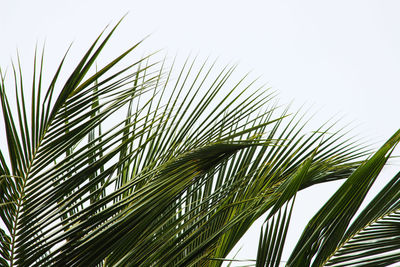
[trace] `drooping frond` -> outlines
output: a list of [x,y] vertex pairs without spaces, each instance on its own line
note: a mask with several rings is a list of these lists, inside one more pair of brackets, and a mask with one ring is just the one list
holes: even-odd
[[264,223],[266,226],[261,228],[258,251],[257,252],[256,267],[271,266],[281,266],[281,258],[286,237],[295,200],[295,197],[301,184],[303,184],[308,175],[313,158],[317,152],[317,148],[312,155],[302,164],[294,174],[283,182],[275,192],[279,197],[269,212],[269,214],[266,218]]
[[394,148],[400,140],[400,129],[368,160],[363,163],[345,182],[320,210],[309,222],[289,259],[288,266],[296,266],[303,264],[310,266],[316,266],[333,265],[342,263],[346,266],[381,266],[389,264],[398,260],[396,254],[385,254],[389,252],[394,252],[398,247],[394,244],[397,237],[392,228],[397,222],[395,213],[398,200],[397,192],[392,188],[396,183],[398,176],[393,179],[360,215],[356,221],[349,227],[350,222],[360,206],[370,188],[388,159]]
[[400,257],[398,252],[400,248],[398,240],[400,235],[400,218],[399,214],[400,206],[400,179],[400,173],[398,173],[380,192],[360,214],[353,224],[349,228],[345,234],[343,240],[339,245],[337,250],[331,256],[326,266],[386,266],[400,261]]
[[20,66],[14,68],[16,108],[12,108],[8,87],[2,75],[0,94],[8,153],[0,151],[0,216],[5,226],[0,233],[1,264],[13,266],[91,266],[95,265],[148,266],[180,266],[197,265],[217,266],[222,263],[213,259],[224,258],[257,218],[272,208],[271,217],[299,190],[315,184],[348,177],[360,163],[359,158],[365,155],[366,150],[340,132],[326,134],[334,125],[325,125],[311,133],[302,133],[304,125],[299,115],[290,115],[287,109],[282,111],[273,103],[273,94],[263,87],[255,88],[255,83],[244,78],[234,82],[231,76],[235,68],[228,66],[217,72],[215,63],[206,62],[198,67],[196,60],[188,59],[182,67],[167,67],[165,62],[154,62],[151,56],[139,60],[124,68],[117,68],[117,63],[134,50],[137,44],[108,64],[90,75],[94,63],[115,29],[104,38],[98,37],[64,84],[60,86],[58,78],[63,69],[63,59],[48,89],[43,86],[43,56],[39,64],[35,58],[34,78],[29,102]]
[[282,209],[278,211],[276,215],[271,218],[261,230],[260,235],[258,250],[257,249],[256,267],[273,266],[281,266],[282,264],[281,259],[287,233],[294,203],[293,199],[289,205],[289,201]]

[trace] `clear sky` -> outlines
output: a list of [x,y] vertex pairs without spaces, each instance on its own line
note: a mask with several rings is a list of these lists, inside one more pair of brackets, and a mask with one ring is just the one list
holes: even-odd
[[[23,62],[32,63],[32,54],[36,42],[42,43],[46,40],[47,65],[55,66],[72,41],[73,47],[72,55],[80,55],[107,24],[114,23],[125,14],[130,12],[115,35],[106,56],[114,56],[133,43],[151,34],[143,45],[148,53],[163,48],[171,54],[177,53],[186,56],[190,52],[204,56],[218,57],[221,63],[238,62],[242,73],[249,71],[275,90],[279,91],[281,102],[287,103],[293,99],[299,105],[306,103],[318,111],[316,118],[317,125],[325,121],[335,114],[344,115],[347,122],[352,121],[356,127],[354,133],[380,144],[400,127],[400,1],[378,0],[374,1],[360,0],[312,1],[308,0],[244,1],[207,0],[197,1],[137,1],[133,0],[91,1],[3,0],[0,10],[0,65],[2,69],[10,67],[10,58],[15,56],[17,46]],[[304,209],[295,209],[294,225],[290,228],[291,242],[297,238],[308,219],[339,185],[334,184],[316,187],[300,194],[296,206]],[[249,233],[242,242],[243,247],[237,258],[254,258],[258,241],[259,223]],[[388,180],[395,170],[389,168],[383,174],[382,183]]]

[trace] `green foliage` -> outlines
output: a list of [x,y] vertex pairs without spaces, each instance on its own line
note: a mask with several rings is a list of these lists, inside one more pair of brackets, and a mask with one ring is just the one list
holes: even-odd
[[[400,197],[398,188],[400,173],[396,175],[352,222],[353,218],[360,207],[368,192],[384,166],[393,150],[400,140],[400,129],[373,155],[359,166],[346,180],[343,184],[309,222],[285,266],[386,266],[400,261],[398,239],[400,233],[399,229],[400,218],[398,214]],[[282,249],[284,245],[291,211],[288,216],[286,207],[281,219],[268,221],[268,227],[261,230],[257,261],[257,266],[278,266]],[[280,219],[282,211],[280,209],[278,217]],[[280,234],[275,234],[278,228]]]
[[368,160],[355,170],[338,190],[311,220],[304,231],[289,261],[288,265],[292,265],[296,266],[300,263],[312,266],[320,266],[326,263],[339,246],[342,239],[347,239],[345,232],[348,225],[360,206],[367,193],[370,188],[388,159],[391,152],[395,146],[400,140],[400,129]]
[[[13,69],[15,84],[15,109],[10,103],[11,91],[1,73],[0,95],[7,150],[0,152],[0,216],[3,223],[0,233],[0,265],[8,266],[218,266],[256,219],[268,211],[271,219],[261,236],[258,266],[279,263],[290,217],[293,202],[297,191],[316,184],[349,177],[331,204],[323,208],[301,239],[304,246],[296,249],[290,260],[293,264],[310,259],[318,251],[318,262],[326,262],[326,256],[338,251],[343,255],[349,251],[343,242],[362,235],[358,227],[370,227],[371,223],[393,212],[394,203],[386,207],[387,211],[360,221],[342,238],[334,231],[344,232],[342,225],[349,222],[350,210],[356,209],[387,158],[392,142],[363,165],[360,160],[368,151],[341,132],[325,134],[334,125],[324,125],[312,133],[302,133],[304,126],[298,114],[290,115],[287,109],[282,112],[273,104],[273,94],[243,79],[233,84],[230,77],[235,67],[226,67],[218,71],[213,63],[206,62],[199,67],[189,59],[178,70],[175,77],[176,66],[166,67],[166,63],[154,61],[151,55],[122,68],[117,64],[127,55],[134,52],[137,44],[92,74],[94,64],[115,29],[102,39],[102,34],[91,46],[63,85],[59,85],[59,77],[63,70],[63,58],[47,90],[42,83],[44,58],[35,56],[33,81],[28,98],[20,64]],[[331,225],[328,219],[320,220],[331,211],[337,216],[338,226]],[[335,243],[320,251],[315,247],[333,238]],[[359,196],[348,192],[354,184],[359,189]],[[344,209],[352,197],[358,201]],[[373,173],[367,172],[372,164],[375,168]],[[371,212],[378,208],[370,207]]]

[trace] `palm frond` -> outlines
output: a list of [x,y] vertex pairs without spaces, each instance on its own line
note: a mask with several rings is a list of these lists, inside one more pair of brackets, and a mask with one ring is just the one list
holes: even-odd
[[260,232],[259,246],[257,252],[256,267],[271,266],[281,266],[281,259],[286,237],[294,203],[294,198],[289,205],[289,202],[283,207],[279,211],[272,219],[267,222],[265,228],[263,227]]
[[[306,227],[292,254],[289,259],[288,266],[298,266],[298,264],[303,264],[311,266],[321,266],[327,263],[333,256],[338,255],[338,260],[332,259],[332,263],[349,260],[360,259],[368,255],[370,256],[396,249],[385,246],[385,243],[373,253],[367,250],[371,248],[372,242],[364,247],[365,250],[360,249],[366,244],[359,244],[358,249],[353,250],[353,242],[357,242],[357,240],[349,241],[353,236],[366,228],[372,227],[364,233],[360,233],[361,240],[370,234],[374,232],[374,226],[369,224],[374,223],[374,219],[378,219],[380,212],[384,212],[386,205],[390,205],[395,200],[386,198],[379,201],[382,206],[376,206],[376,203],[372,203],[360,216],[355,222],[351,228],[346,232],[351,220],[357,211],[370,188],[388,159],[394,148],[400,140],[400,129],[368,160],[361,165],[345,182],[339,189],[310,221]],[[377,264],[392,262],[392,255],[388,258],[383,257],[369,258],[370,262],[374,262]],[[350,257],[339,257],[344,253],[352,253]],[[380,195],[381,198],[390,188],[390,183],[387,188]],[[376,227],[379,232],[380,226],[378,222]],[[374,238],[371,235],[369,241],[373,242]],[[387,244],[393,241],[390,237]]]
[[[215,62],[205,62],[198,67],[196,60],[188,59],[178,70],[178,77],[174,79],[175,65],[166,68],[166,62],[154,62],[151,56],[138,60],[126,67],[117,69],[117,63],[134,50],[137,44],[89,76],[97,58],[114,31],[114,27],[102,40],[101,34],[85,54],[63,86],[59,84],[59,76],[63,69],[63,58],[47,90],[43,86],[43,57],[35,56],[34,74],[30,100],[24,95],[26,91],[20,64],[14,70],[16,110],[12,109],[5,80],[1,74],[0,97],[8,151],[8,157],[0,150],[0,216],[5,226],[0,233],[1,264],[13,266],[51,265],[70,266],[114,265],[175,266],[202,265],[217,266],[222,263],[211,259],[224,258],[257,218],[272,208],[271,217],[300,189],[319,183],[348,177],[360,164],[359,158],[366,155],[366,150],[340,132],[327,135],[335,124],[325,125],[310,134],[302,134],[304,125],[299,114],[291,116],[287,109],[282,111],[273,103],[274,95],[263,87],[255,88],[255,81],[247,82],[246,76],[234,83],[231,76],[236,67],[228,66],[215,73]],[[116,117],[115,112],[125,112],[126,116]]]
[[[312,155],[307,159],[291,177],[284,181],[280,187],[274,192],[280,197],[275,203],[265,220],[264,224],[267,223],[265,229],[261,229],[260,236],[259,247],[257,253],[256,266],[279,266],[281,261],[282,252],[284,246],[295,198],[300,186],[304,181],[307,175],[314,157],[317,151],[317,148]],[[289,212],[288,211],[289,202],[291,202]],[[286,204],[284,209],[283,207],[285,202]]]
[[400,261],[397,249],[400,249],[398,243],[400,219],[399,215],[400,185],[400,173],[398,173],[380,192],[359,215],[346,232],[336,251],[329,258],[326,266],[354,266],[358,265],[369,266],[381,266]]

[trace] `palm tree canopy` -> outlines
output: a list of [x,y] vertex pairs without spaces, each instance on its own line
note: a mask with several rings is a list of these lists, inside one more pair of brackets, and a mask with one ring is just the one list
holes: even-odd
[[[0,151],[0,216],[4,226],[0,232],[0,263],[6,266],[97,266],[184,266],[195,265],[218,266],[256,219],[269,210],[269,218],[276,218],[270,229],[280,229],[274,236],[276,242],[285,235],[291,208],[287,203],[292,200],[298,190],[320,183],[350,177],[345,183],[358,182],[361,160],[368,153],[365,148],[341,131],[328,134],[334,124],[325,124],[312,133],[302,134],[304,124],[299,113],[291,115],[287,109],[280,111],[274,101],[274,94],[265,88],[256,88],[254,83],[243,78],[231,85],[233,65],[217,71],[214,63],[205,62],[198,67],[197,61],[189,59],[180,67],[167,67],[166,61],[154,62],[152,54],[121,68],[118,64],[125,56],[136,51],[137,43],[108,64],[91,74],[96,60],[114,31],[115,27],[104,38],[102,33],[85,54],[64,84],[60,85],[58,79],[63,70],[63,58],[49,86],[42,85],[44,56],[35,56],[33,83],[28,91],[19,64],[13,68],[15,100],[10,98],[12,91],[1,73],[0,96],[7,151]],[[315,233],[305,233],[302,238],[307,245],[303,249],[297,248],[291,261],[296,262],[314,248]],[[323,240],[329,240],[332,229],[321,221],[316,227],[322,230]],[[362,195],[375,177],[375,171],[367,181],[362,182]],[[388,149],[373,160],[383,163]],[[320,211],[339,210],[342,206],[328,207]],[[278,260],[281,251],[268,252]],[[353,238],[355,231],[350,229],[346,238]],[[328,255],[333,249],[329,248],[321,254]],[[366,221],[356,221],[357,225],[366,225]],[[339,216],[340,223],[349,221]],[[346,254],[344,245],[339,253]],[[376,216],[369,215],[370,220],[376,220]],[[335,243],[344,241],[336,238]]]

